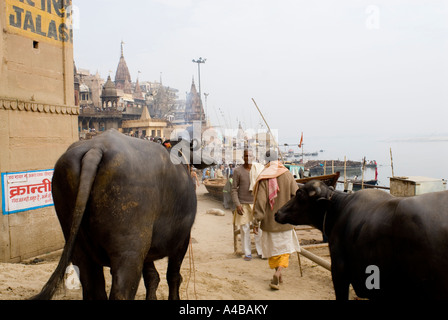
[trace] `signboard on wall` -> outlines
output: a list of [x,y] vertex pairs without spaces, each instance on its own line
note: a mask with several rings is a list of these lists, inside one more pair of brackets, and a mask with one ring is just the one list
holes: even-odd
[[73,45],[72,10],[71,1],[67,0],[6,0],[6,22],[9,32],[21,35],[36,40],[44,41],[56,45]]
[[1,173],[2,193],[2,210],[4,215],[41,208],[54,205],[51,192],[51,183],[54,170],[50,169],[48,170],[43,170],[9,173]]

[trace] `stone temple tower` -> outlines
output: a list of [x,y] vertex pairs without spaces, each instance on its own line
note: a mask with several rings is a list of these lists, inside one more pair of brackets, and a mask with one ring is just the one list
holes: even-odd
[[187,122],[191,122],[197,120],[201,120],[201,113],[202,115],[202,121],[204,121],[205,117],[201,99],[197,90],[193,78],[190,91],[187,96],[185,111],[185,121]]
[[123,50],[123,46],[124,42],[122,40],[121,45],[121,54],[115,76],[115,85],[117,90],[121,90],[125,93],[130,94],[132,94],[132,86],[130,73],[125,60]]

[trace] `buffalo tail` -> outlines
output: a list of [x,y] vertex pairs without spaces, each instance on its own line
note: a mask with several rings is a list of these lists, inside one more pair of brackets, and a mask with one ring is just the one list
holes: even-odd
[[49,300],[53,296],[64,276],[67,268],[71,261],[74,245],[81,223],[90,194],[91,189],[96,176],[96,174],[98,167],[103,155],[101,150],[97,149],[90,149],[84,156],[82,160],[82,165],[78,190],[69,237],[65,245],[59,262],[57,267],[39,294],[31,298],[31,300]]

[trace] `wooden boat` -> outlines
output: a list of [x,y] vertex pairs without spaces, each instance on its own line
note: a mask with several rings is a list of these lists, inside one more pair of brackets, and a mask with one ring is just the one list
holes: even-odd
[[[346,162],[339,160],[310,160],[305,163],[305,170],[308,170],[312,176],[317,176],[324,175],[325,172],[333,172],[331,171],[338,172],[336,171],[342,172],[346,171],[349,175],[360,175],[362,171],[362,163],[357,161],[347,160]],[[323,168],[326,167],[326,170]]]
[[223,200],[223,189],[228,179],[224,178],[213,178],[211,179],[205,179],[203,182],[207,190],[210,194],[212,196],[217,199],[221,201]]
[[379,180],[373,179],[371,180],[367,180],[362,183],[362,181],[360,180],[351,180],[353,181],[348,180],[348,181],[353,183],[353,187],[352,191],[357,191],[361,190],[364,183],[364,189],[365,188],[367,188],[372,187],[377,185],[378,181]]
[[335,188],[338,180],[340,176],[340,172],[339,171],[332,174],[326,175],[314,176],[300,179],[296,179],[296,182],[300,184],[304,184],[312,180],[319,180],[326,184],[327,186],[331,186]]

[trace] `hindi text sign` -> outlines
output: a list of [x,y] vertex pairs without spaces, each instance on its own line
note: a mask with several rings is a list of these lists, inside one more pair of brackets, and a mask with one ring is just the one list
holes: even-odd
[[8,173],[1,173],[2,191],[2,200],[3,206],[2,208],[3,214],[8,214],[40,208],[53,205],[53,201],[51,191],[51,182],[54,170],[41,170],[24,172]]

